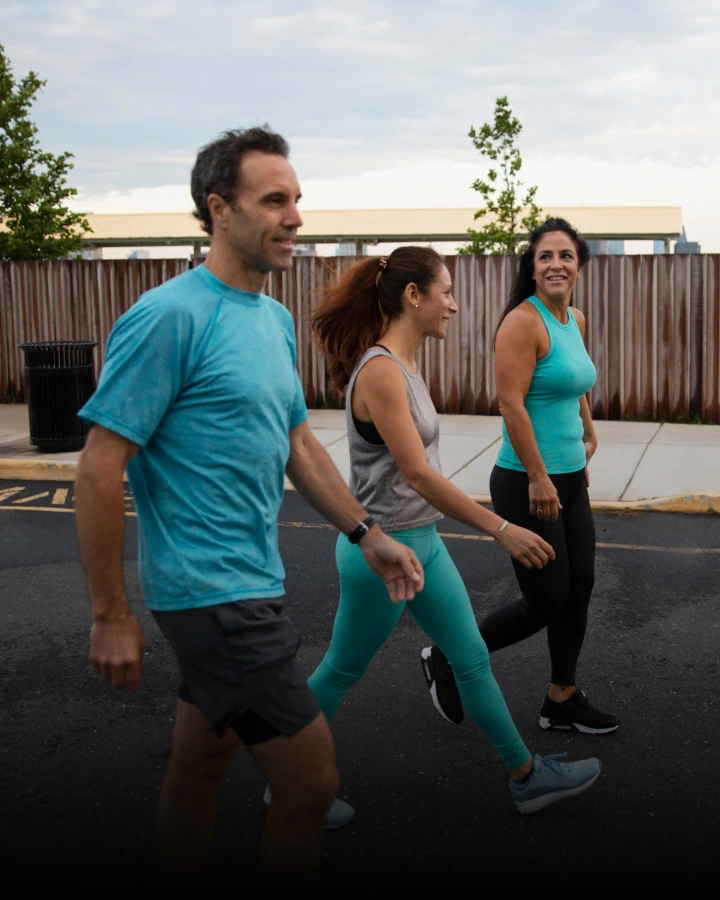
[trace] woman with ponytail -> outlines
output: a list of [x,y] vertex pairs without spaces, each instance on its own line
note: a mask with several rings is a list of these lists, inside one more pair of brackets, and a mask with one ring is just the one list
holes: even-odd
[[[576,689],[576,669],[586,630],[588,607],[594,583],[595,531],[588,493],[588,464],[598,446],[587,397],[595,380],[596,370],[584,347],[585,321],[583,314],[570,306],[573,289],[590,254],[586,243],[565,219],[550,218],[531,233],[529,245],[519,259],[516,280],[496,335],[496,376],[500,408],[503,418],[503,440],[489,484],[494,508],[504,519],[537,533],[554,548],[554,559],[545,567],[531,570],[512,561],[523,597],[494,611],[483,620],[479,628],[490,652],[510,646],[546,628],[551,667],[550,686],[540,712],[540,727],[594,734],[612,733],[619,727],[616,717],[592,706],[583,691]],[[453,683],[452,663],[435,647],[424,650],[430,683],[437,686],[432,698],[439,711],[450,709],[456,722],[462,719],[460,701]]]
[[[487,649],[477,627],[468,594],[459,573],[435,528],[443,513],[491,535],[522,567],[543,569],[554,556],[551,546],[538,536],[475,503],[440,474],[439,432],[436,412],[415,361],[416,353],[427,338],[443,340],[456,309],[450,275],[440,256],[429,248],[406,247],[395,250],[389,257],[363,259],[326,291],[323,305],[314,313],[313,324],[335,385],[346,390],[346,414],[351,466],[350,489],[375,520],[397,540],[413,548],[425,570],[425,586],[406,609],[450,660],[466,711],[490,740],[510,772],[510,792],[521,813],[532,813],[559,799],[584,792],[599,777],[600,765],[596,758],[568,764],[530,754],[516,728],[490,668]],[[341,537],[336,550],[341,592],[330,648],[308,682],[329,720],[346,692],[362,676],[373,657],[391,634],[406,604],[389,602],[383,583],[367,566],[357,548]]]

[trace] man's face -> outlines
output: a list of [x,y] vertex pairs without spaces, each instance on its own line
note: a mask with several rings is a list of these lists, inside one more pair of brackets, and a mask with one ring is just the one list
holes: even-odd
[[217,197],[212,209],[218,214],[214,219],[214,231],[222,229],[226,239],[250,269],[264,274],[290,268],[297,230],[304,223],[296,207],[301,195],[297,177],[291,164],[283,156],[251,151],[242,158],[237,199],[232,207]]

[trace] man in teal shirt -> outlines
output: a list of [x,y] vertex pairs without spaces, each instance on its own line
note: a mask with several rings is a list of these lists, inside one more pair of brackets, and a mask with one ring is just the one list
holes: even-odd
[[284,573],[278,550],[277,521],[286,473],[304,497],[361,548],[371,568],[385,580],[392,600],[411,599],[422,587],[422,569],[413,552],[384,534],[351,495],[325,451],[310,432],[302,390],[296,370],[294,328],[289,312],[261,292],[269,272],[290,268],[297,229],[303,224],[296,206],[301,194],[284,139],[265,128],[228,132],[199,152],[191,184],[197,217],[211,238],[206,263],[147,293],[114,325],[97,391],[79,414],[92,425],[78,468],[76,488],[77,529],[93,616],[90,657],[94,672],[117,687],[138,690],[145,639],[129,605],[121,573],[124,522],[123,474],[126,469],[138,509],[139,571],[145,601],[177,654],[182,680],[177,703],[172,754],[161,793],[158,817],[158,839],[163,875],[182,882],[202,873],[210,851],[220,785],[241,741],[245,744],[273,789],[262,845],[265,874],[296,884],[319,875],[324,817],[338,790],[338,778],[330,729],[297,665],[298,634],[283,613]]

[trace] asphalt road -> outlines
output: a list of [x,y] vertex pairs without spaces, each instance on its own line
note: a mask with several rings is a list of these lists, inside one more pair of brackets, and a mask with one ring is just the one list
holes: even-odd
[[[468,720],[457,728],[442,721],[429,701],[418,659],[425,639],[408,615],[342,704],[334,721],[343,795],[358,808],[354,825],[326,836],[325,852],[327,877],[338,889],[395,885],[460,887],[454,876],[480,891],[490,876],[505,889],[525,883],[535,890],[560,885],[611,890],[620,876],[691,881],[715,873],[720,814],[716,748],[720,739],[718,660],[720,653],[720,517],[636,514],[597,514],[599,548],[596,587],[581,668],[581,683],[594,702],[617,713],[623,725],[615,735],[600,737],[542,732],[536,722],[548,676],[547,652],[542,635],[493,656],[493,668],[527,744],[541,753],[568,751],[571,757],[598,755],[605,766],[599,783],[580,799],[562,802],[533,817],[519,817],[508,795],[504,770],[485,738]],[[141,601],[135,569],[136,519],[127,516],[126,579],[149,643],[141,691],[131,698],[94,679],[87,664],[88,608],[73,530],[72,484],[0,483],[0,603],[2,654],[0,661],[0,859],[5,874],[17,868],[27,878],[95,878],[95,872],[140,873],[151,855],[154,810],[169,749],[177,674],[173,658]],[[295,494],[288,494],[282,510],[281,547],[287,571],[288,607],[304,638],[301,661],[308,674],[321,659],[330,636],[337,594],[333,533],[319,519]],[[213,871],[233,878],[251,870],[264,815],[261,777],[242,755],[229,775],[221,801]],[[508,560],[495,544],[450,536],[446,542],[466,581],[478,616],[517,593]],[[446,519],[442,532],[468,536],[470,530]]]

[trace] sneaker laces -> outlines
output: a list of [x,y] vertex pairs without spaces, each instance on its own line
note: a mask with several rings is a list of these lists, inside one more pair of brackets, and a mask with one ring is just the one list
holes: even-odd
[[[544,766],[556,774],[561,775],[563,770],[561,765],[553,761],[568,757],[568,752],[564,752],[557,754],[549,754],[544,756],[540,756],[539,762]],[[536,758],[536,764],[538,761]]]

